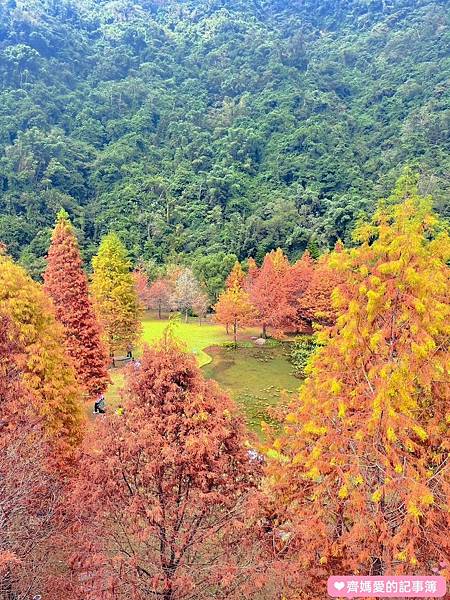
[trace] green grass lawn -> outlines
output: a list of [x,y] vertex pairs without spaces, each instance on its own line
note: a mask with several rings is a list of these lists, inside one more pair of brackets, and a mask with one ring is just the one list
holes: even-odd
[[[224,326],[208,323],[200,324],[192,318],[188,323],[180,322],[175,326],[175,334],[185,346],[186,350],[194,353],[206,377],[216,380],[222,388],[230,394],[242,409],[250,429],[261,435],[261,421],[271,421],[266,408],[279,404],[283,390],[292,395],[297,391],[301,382],[293,374],[293,368],[288,359],[289,345],[283,344],[272,347],[241,347],[236,350],[225,348],[220,345],[231,340],[231,336],[227,335]],[[142,321],[143,334],[142,342],[137,350],[137,355],[141,354],[143,344],[152,344],[162,337],[164,330],[169,322],[148,317]],[[124,384],[124,370],[119,368],[110,370],[112,383],[106,394],[108,409],[113,411],[120,402],[120,391]],[[258,335],[259,329],[249,328],[241,331],[240,340],[248,342],[252,336]]]
[[[195,319],[190,319],[188,323],[177,322],[174,332],[176,337],[183,343],[187,351],[194,353],[201,368],[211,362],[212,358],[204,349],[213,346],[217,346],[232,340],[232,336],[227,334],[224,326],[205,322],[201,324]],[[148,316],[142,320],[142,340],[137,350],[137,356],[141,353],[143,344],[153,344],[162,337],[163,333],[169,322],[165,319],[161,320]],[[124,382],[123,369],[112,369],[110,373],[112,384],[105,395],[110,409],[114,409],[120,401],[120,391]],[[259,330],[254,328],[245,328],[240,333],[239,338],[246,341],[252,336],[258,335]]]
[[[232,340],[232,336],[226,334],[225,326],[216,324],[206,323],[199,324],[197,320],[192,319],[188,323],[178,322],[174,332],[176,337],[180,339],[188,351],[196,355],[199,366],[203,366],[212,361],[211,357],[204,349],[213,346],[220,345],[225,342]],[[151,344],[162,337],[164,330],[168,326],[168,321],[155,319],[148,317],[143,320],[142,325],[142,344],[146,343]],[[254,328],[246,328],[241,331],[239,336],[242,340],[247,339],[251,336],[258,335],[259,330]]]

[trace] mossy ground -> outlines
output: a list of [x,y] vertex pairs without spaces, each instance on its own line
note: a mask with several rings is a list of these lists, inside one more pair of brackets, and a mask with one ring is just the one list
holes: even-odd
[[221,387],[231,395],[243,411],[250,428],[259,435],[261,434],[261,422],[273,422],[268,412],[269,407],[279,406],[284,400],[283,396],[290,397],[298,390],[301,382],[293,375],[293,368],[288,359],[288,348],[286,344],[273,347],[228,349],[220,348],[212,348],[207,350],[213,355],[213,361],[203,368],[205,376],[217,381]]

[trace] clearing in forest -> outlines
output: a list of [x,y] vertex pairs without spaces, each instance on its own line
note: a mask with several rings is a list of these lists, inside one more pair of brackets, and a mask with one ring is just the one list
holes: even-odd
[[[185,346],[188,351],[194,353],[207,378],[215,379],[222,388],[231,395],[243,410],[250,428],[260,434],[261,420],[269,420],[266,409],[280,402],[281,391],[295,392],[301,383],[293,374],[293,368],[288,359],[289,352],[287,343],[274,347],[248,347],[252,337],[257,336],[260,331],[254,327],[241,330],[240,341],[246,345],[236,350],[222,346],[232,339],[223,326],[206,322],[200,323],[194,319],[187,323],[181,322],[176,325],[175,334]],[[151,344],[160,339],[169,321],[155,319],[148,317],[142,321],[142,344]],[[123,369],[114,369],[109,372],[113,382],[107,393],[107,399],[110,410],[114,410],[120,400],[119,392],[124,383]],[[137,354],[141,351],[142,345]]]

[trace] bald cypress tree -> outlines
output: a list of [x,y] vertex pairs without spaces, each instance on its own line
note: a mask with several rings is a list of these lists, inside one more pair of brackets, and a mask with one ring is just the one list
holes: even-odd
[[104,331],[105,337],[112,355],[117,351],[131,350],[139,337],[140,331],[140,312],[139,301],[131,268],[131,264],[127,256],[126,249],[116,233],[112,232],[103,238],[98,253],[93,259],[93,267],[92,290],[95,302],[95,307],[100,318]]
[[65,211],[61,211],[58,216],[47,258],[47,268],[44,275],[44,284],[45,290],[54,302],[57,319],[64,325],[65,343],[67,352],[72,359],[80,382],[90,397],[94,397],[105,390],[108,382],[107,366],[107,353],[100,337],[100,326],[89,298],[88,283],[87,277],[83,269],[82,261],[77,240],[73,228]]
[[430,199],[420,197],[413,183],[403,177],[389,201],[381,205],[371,222],[361,225],[354,236],[360,247],[334,253],[331,264],[347,278],[333,293],[333,300],[339,315],[335,324],[321,333],[322,345],[307,367],[307,378],[287,415],[284,430],[268,450],[271,493],[275,508],[275,520],[289,530],[289,554],[294,572],[291,598],[306,597],[319,600],[324,597],[327,576],[336,573],[365,573],[369,575],[396,575],[438,572],[448,577],[449,539],[441,533],[448,528],[448,507],[450,496],[448,469],[450,403],[448,391],[449,283],[448,255],[449,238],[432,212]]
[[71,455],[73,448],[78,445],[82,437],[83,417],[80,402],[81,392],[72,363],[64,347],[64,329],[56,320],[50,301],[40,285],[32,280],[22,267],[0,252],[0,313],[8,317],[22,348],[18,361],[24,388],[32,394],[30,400],[43,420],[44,428],[54,443],[55,457]]

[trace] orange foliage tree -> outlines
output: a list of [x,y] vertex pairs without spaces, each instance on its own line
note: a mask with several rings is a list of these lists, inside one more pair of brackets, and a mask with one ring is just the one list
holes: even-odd
[[72,596],[90,600],[161,598],[165,600],[216,598],[242,598],[256,590],[250,582],[260,549],[252,544],[253,505],[257,496],[258,466],[249,459],[245,445],[246,433],[244,425],[232,402],[213,382],[204,380],[193,358],[177,348],[169,336],[165,343],[144,351],[140,367],[131,367],[125,392],[124,415],[105,417],[95,435],[97,442],[89,445],[80,465],[80,478],[73,490],[72,502],[76,515],[78,542],[73,564],[79,583]]
[[0,312],[9,317],[17,332],[18,340],[23,347],[23,352],[20,356],[19,366],[23,373],[23,383],[25,388],[32,392],[32,401],[40,415],[44,417],[46,429],[51,434],[54,441],[63,453],[71,451],[80,441],[83,421],[81,402],[81,392],[72,363],[65,351],[63,327],[56,321],[50,300],[43,291],[41,286],[30,278],[24,270],[5,255],[0,254]]
[[348,284],[334,293],[335,306],[342,312],[335,325],[320,334],[326,345],[317,352],[309,367],[309,374],[286,419],[284,432],[267,451],[270,460],[268,469],[274,501],[273,520],[284,533],[279,548],[289,557],[292,568],[285,581],[294,598],[322,599],[326,594],[326,579],[331,574],[418,574],[438,572],[449,576],[450,537],[443,535],[449,526],[450,481],[448,476],[450,405],[448,390],[449,282],[448,256],[449,242],[432,213],[430,200],[419,197],[410,181],[403,178],[389,203],[381,206],[370,224],[361,226],[356,233],[360,247],[335,254],[332,265],[347,273]]
[[100,338],[100,328],[89,297],[87,277],[83,270],[78,243],[72,226],[65,211],[61,211],[58,216],[47,258],[47,266],[44,276],[44,289],[51,298],[55,308],[57,318],[64,326],[65,345],[77,372],[79,381],[91,398],[97,396],[106,389],[109,378],[107,372],[107,352]]
[[309,252],[305,251],[301,258],[294,263],[287,272],[286,290],[288,301],[292,309],[290,316],[287,320],[286,325],[287,329],[298,331],[310,331],[309,327],[305,327],[305,321],[300,312],[300,303],[311,287],[314,273],[314,268],[315,264]]
[[244,288],[245,275],[239,262],[237,262],[231,272],[227,279],[226,288],[220,295],[218,301],[214,307],[215,313],[214,317],[217,322],[224,324],[227,328],[227,334],[229,325],[233,325],[233,336],[235,348],[237,345],[237,335],[239,327],[250,324],[256,316],[255,308],[251,302],[250,295]]
[[294,319],[295,307],[291,301],[290,278],[290,262],[281,249],[277,249],[266,254],[262,265],[253,283],[250,287],[250,295],[251,301],[257,310],[256,322],[261,325],[263,338],[267,336],[267,328],[269,327],[279,333]]
[[338,314],[336,309],[333,305],[332,296],[334,289],[345,280],[344,274],[330,265],[334,260],[335,254],[342,251],[341,246],[337,246],[337,250],[333,253],[324,255],[313,265],[309,275],[309,283],[298,297],[297,302],[297,319],[300,324],[303,324],[306,331],[311,331],[314,323],[323,326],[329,326],[335,323]]
[[34,403],[29,393],[21,383],[21,363],[24,350],[17,341],[18,333],[9,319],[1,315],[0,320],[0,509],[0,598],[30,598],[41,593],[47,598],[55,598],[48,588],[49,578],[56,560],[52,549],[54,536],[60,532],[61,522],[59,518],[62,495],[62,487],[55,474],[48,469],[50,447],[46,443],[41,419],[34,409]]
[[247,271],[243,285],[245,290],[250,293],[258,277],[259,273],[259,268],[255,260],[250,257],[247,261]]

